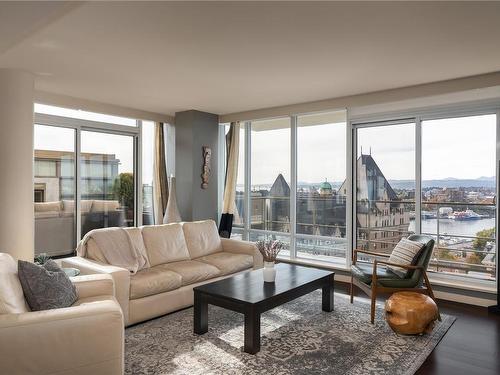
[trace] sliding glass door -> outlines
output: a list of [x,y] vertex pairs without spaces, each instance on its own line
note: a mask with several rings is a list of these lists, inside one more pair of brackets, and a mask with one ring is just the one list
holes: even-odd
[[[140,225],[142,221],[137,212],[138,193],[136,188],[141,169],[137,167],[139,163],[137,146],[141,137],[141,122],[129,120],[127,124],[99,122],[97,120],[109,120],[106,116],[95,114],[93,119],[64,117],[69,113],[64,109],[54,110],[49,114],[44,112],[44,108],[36,105],[34,136],[34,196],[35,254],[46,253],[52,256],[67,255],[73,253],[79,240],[92,229]],[[147,196],[151,203],[149,208],[152,212],[152,196]],[[149,172],[149,181],[153,178]],[[138,207],[146,207],[141,203]]]
[[497,120],[494,114],[475,116],[453,117],[422,121],[422,202],[421,221],[422,233],[433,236],[437,242],[430,266],[432,270],[442,273],[466,275],[471,277],[494,280],[496,273],[495,259],[496,255],[496,135]]
[[345,113],[341,111],[297,116],[297,174],[296,207],[296,257],[330,261],[345,260],[347,246],[346,206],[347,202],[346,187],[346,128]]
[[35,254],[44,253],[51,255],[58,255],[71,253],[75,249],[76,243],[76,220],[74,207],[76,198],[75,177],[75,170],[74,166],[76,155],[75,149],[76,131],[72,129],[35,124],[34,129],[34,214],[35,238]]
[[111,227],[127,227],[134,226],[135,221],[134,208],[135,203],[134,160],[134,136],[121,135],[90,131],[81,131],[80,175],[81,197],[80,205],[81,215],[81,232],[82,236],[92,229]]
[[413,219],[415,211],[415,123],[410,120],[397,123],[382,123],[374,125],[358,127],[356,131],[357,141],[357,149],[355,166],[356,170],[356,247],[362,249],[385,253],[390,253],[401,238],[407,236],[414,231]]

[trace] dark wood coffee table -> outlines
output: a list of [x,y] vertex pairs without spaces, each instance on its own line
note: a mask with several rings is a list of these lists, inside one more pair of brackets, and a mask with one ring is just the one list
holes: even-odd
[[208,330],[208,303],[244,314],[244,351],[251,354],[257,353],[260,349],[260,317],[262,313],[322,287],[322,311],[332,312],[334,307],[334,272],[308,267],[281,263],[275,266],[277,271],[275,283],[264,283],[262,269],[252,271],[225,279],[199,286],[194,288],[194,334],[205,334]]

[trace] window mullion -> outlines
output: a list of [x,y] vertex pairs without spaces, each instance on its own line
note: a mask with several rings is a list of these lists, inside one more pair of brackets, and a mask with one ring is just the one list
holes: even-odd
[[421,234],[421,217],[422,195],[422,168],[421,170],[422,162],[422,135],[421,118],[416,116],[415,123],[415,188],[415,234]]
[[296,216],[297,192],[297,116],[291,116],[290,120],[291,122],[291,149],[291,171],[290,208],[290,257],[295,260],[296,257],[296,226],[297,220]]
[[243,240],[249,240],[249,231],[251,227],[251,211],[251,201],[250,203],[251,195],[251,122],[248,121],[244,123],[245,130],[244,167],[244,182],[245,186],[244,191],[244,213],[245,217],[244,219],[244,223]]
[[76,218],[75,222],[76,228],[76,242],[78,243],[81,238],[81,129],[77,126],[75,137],[75,169],[74,173],[75,177],[75,212]]

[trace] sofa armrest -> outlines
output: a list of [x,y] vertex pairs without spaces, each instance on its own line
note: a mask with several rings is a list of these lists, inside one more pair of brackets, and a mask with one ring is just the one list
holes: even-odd
[[130,272],[126,269],[119,267],[101,263],[77,256],[63,259],[62,262],[63,267],[73,267],[79,269],[82,275],[99,274],[108,274],[112,276],[114,282],[115,296],[121,307],[124,315],[125,324],[128,324],[128,318],[130,286]]
[[0,314],[0,373],[5,374],[99,373],[123,374],[124,346],[124,339],[123,316],[119,305],[110,296],[110,300],[103,300],[72,307],[18,314]]
[[96,274],[94,275],[87,275],[72,277],[71,278],[72,283],[75,285],[79,300],[81,298],[107,295],[106,296],[115,296],[113,277],[109,274]]
[[254,262],[254,269],[263,268],[263,258],[256,246],[253,242],[232,239],[222,238],[221,239],[223,251],[228,252],[240,254],[247,254],[253,256]]

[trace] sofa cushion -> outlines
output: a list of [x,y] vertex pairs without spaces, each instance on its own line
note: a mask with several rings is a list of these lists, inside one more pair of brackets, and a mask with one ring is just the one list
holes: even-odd
[[244,270],[249,269],[253,267],[253,256],[246,254],[235,254],[227,252],[220,252],[195,259],[199,261],[210,264],[218,268],[222,273],[222,275],[226,275]]
[[151,267],[161,264],[191,259],[190,258],[188,250],[181,225],[177,223],[172,224],[151,226],[146,226],[142,228],[143,238]]
[[21,284],[19,280],[16,261],[8,254],[4,253],[0,253],[0,314],[4,314],[23,313],[29,311],[25,301]]
[[61,202],[62,201],[56,201],[52,202],[40,202],[34,203],[35,212],[60,212],[62,207]]
[[165,265],[159,265],[157,266],[142,270],[131,276],[130,283],[130,299],[135,299],[173,290],[182,286],[182,277],[177,273],[166,268]]
[[189,222],[183,223],[183,229],[185,238],[191,259],[197,258],[222,251],[222,246],[219,234],[215,222],[212,220],[204,220],[206,221]]
[[182,278],[182,286],[183,286],[203,281],[222,275],[221,271],[216,267],[212,265],[202,262],[191,260],[184,261],[169,263],[164,265],[164,267],[173,271],[179,274]]

